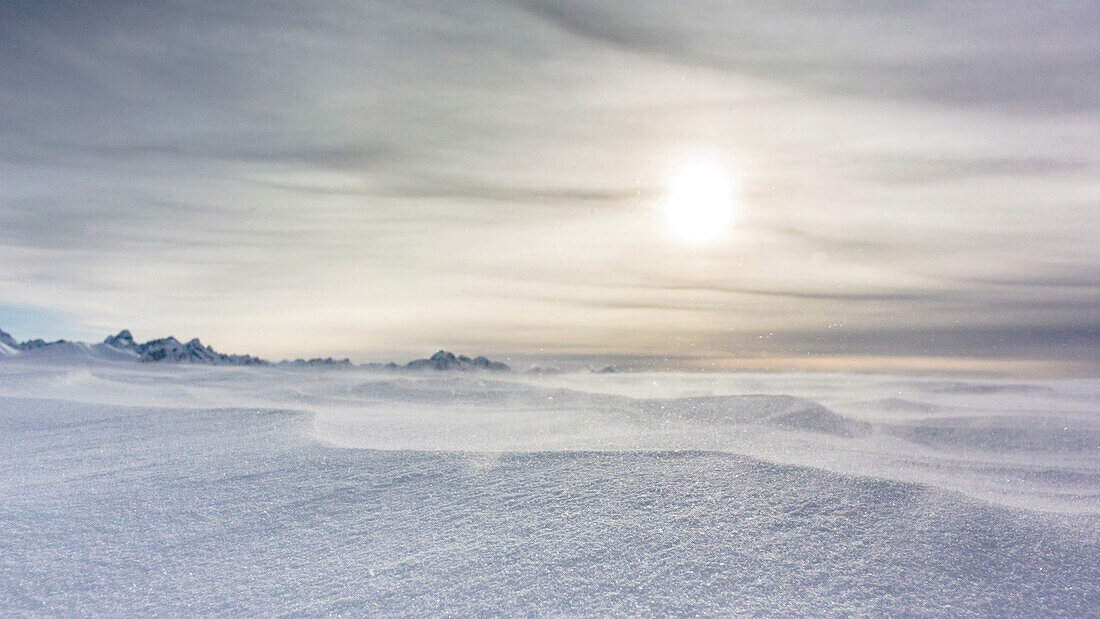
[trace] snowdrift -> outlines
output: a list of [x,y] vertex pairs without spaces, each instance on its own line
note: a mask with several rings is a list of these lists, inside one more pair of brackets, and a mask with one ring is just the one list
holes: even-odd
[[228,366],[31,360],[28,354],[0,362],[0,457],[7,467],[0,486],[0,612],[7,614],[87,615],[144,614],[529,614],[1096,615],[1100,577],[1100,381],[1033,382],[797,374],[782,375],[397,373],[353,368],[323,372],[296,366]]

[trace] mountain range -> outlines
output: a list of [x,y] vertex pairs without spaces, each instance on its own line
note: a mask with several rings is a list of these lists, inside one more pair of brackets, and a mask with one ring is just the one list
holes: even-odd
[[[185,343],[171,336],[138,343],[129,330],[123,330],[97,344],[64,340],[48,341],[37,339],[19,342],[12,336],[0,329],[0,357],[23,355],[47,358],[89,358],[114,361],[133,361],[149,363],[190,363],[216,365],[257,366],[275,365],[288,367],[341,368],[357,367],[348,359],[324,358],[285,360],[276,364],[248,354],[227,354],[219,352],[195,338]],[[371,363],[359,367],[378,369],[421,371],[510,371],[506,364],[490,360],[483,356],[472,358],[442,350],[427,358],[414,360],[404,365]]]

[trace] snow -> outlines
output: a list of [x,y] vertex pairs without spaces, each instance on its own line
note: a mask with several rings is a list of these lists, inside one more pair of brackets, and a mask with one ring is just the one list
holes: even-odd
[[90,358],[51,360],[21,354],[0,361],[0,462],[0,528],[0,614],[86,615],[157,614],[530,614],[1098,615],[1100,605],[1100,380],[1028,381],[829,374],[420,374],[376,370],[145,364]]
[[125,330],[116,335],[108,337],[102,344],[131,352],[142,362],[182,362],[212,364],[243,365],[264,365],[267,361],[248,355],[229,355],[217,352],[212,347],[204,346],[198,338],[193,338],[185,344],[171,336],[139,344],[135,343],[129,331]]
[[15,338],[0,328],[0,350],[6,350],[17,351],[19,347],[19,343],[15,339]]
[[116,335],[107,337],[103,343],[116,348],[125,349],[132,349],[138,345],[134,340],[130,330],[122,330]]
[[[0,358],[25,353],[52,363],[68,363],[92,360],[111,361],[128,361],[248,366],[253,365],[270,365],[269,361],[246,354],[223,354],[194,338],[185,343],[172,336],[152,340],[142,343],[135,341],[131,332],[124,329],[115,335],[106,337],[102,343],[90,344],[84,342],[61,340],[51,342],[41,339],[30,340],[20,343],[0,329]],[[418,371],[509,372],[510,368],[505,364],[480,356],[473,358],[441,350],[428,358],[416,359],[404,365],[391,362],[385,364],[371,363],[360,367],[367,369]],[[349,359],[335,359],[323,358],[285,360],[276,364],[282,366],[324,368],[349,368],[355,366]]]
[[22,359],[51,363],[78,363],[82,361],[124,361],[135,362],[139,360],[138,355],[131,351],[115,348],[106,344],[89,344],[82,342],[60,340],[53,342],[46,342],[42,340],[31,340],[20,344],[20,350],[16,351]]

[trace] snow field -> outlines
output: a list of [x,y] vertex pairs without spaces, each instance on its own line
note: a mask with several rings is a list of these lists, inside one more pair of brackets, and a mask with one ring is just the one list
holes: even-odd
[[375,372],[110,364],[31,364],[0,362],[0,457],[5,465],[0,494],[0,613],[37,615],[200,614],[534,614],[1095,615],[1100,609],[1100,528],[1096,381],[1023,382],[831,375],[404,376]]

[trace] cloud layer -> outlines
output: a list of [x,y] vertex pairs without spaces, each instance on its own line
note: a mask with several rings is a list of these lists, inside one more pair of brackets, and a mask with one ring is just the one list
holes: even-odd
[[[1100,187],[1100,12],[1093,3],[848,3],[719,2],[309,3],[107,2],[19,3],[0,12],[0,304],[87,317],[71,330],[130,328],[150,336],[171,332],[199,334],[225,348],[267,355],[346,354],[364,358],[460,342],[491,352],[526,351],[670,355],[863,354],[1098,358]],[[687,248],[664,236],[655,210],[671,165],[698,152],[731,160],[742,189],[744,220],[729,240],[703,248]]]

